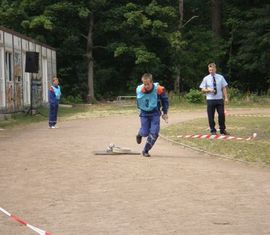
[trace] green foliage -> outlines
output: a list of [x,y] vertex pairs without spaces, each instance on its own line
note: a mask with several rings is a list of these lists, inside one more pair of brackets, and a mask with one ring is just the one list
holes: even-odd
[[115,48],[114,52],[114,56],[117,57],[125,54],[132,51],[130,49],[128,46],[127,47],[125,43],[121,43]]
[[49,18],[45,16],[38,16],[36,17],[35,17],[32,21],[27,24],[25,20],[23,23],[24,27],[28,26],[31,29],[37,28],[41,27],[47,30],[52,30],[53,28],[53,24]]
[[[57,68],[65,96],[75,97],[79,95],[84,101],[88,91],[87,78],[88,61],[86,54],[90,15],[94,16],[93,48],[94,64],[94,85],[99,99],[120,94],[133,92],[140,79],[142,73],[149,72],[170,91],[174,89],[175,78],[180,75],[180,91],[185,92],[197,88],[203,77],[208,73],[207,64],[214,61],[218,66],[218,72],[222,73],[231,85],[241,92],[234,94],[232,89],[232,99],[240,99],[239,94],[249,92],[257,94],[266,94],[270,86],[270,17],[270,5],[263,1],[244,1],[223,0],[223,27],[222,38],[215,38],[211,29],[211,1],[184,1],[184,27],[179,28],[179,10],[178,1],[129,1],[125,0],[117,1],[100,0],[84,1],[58,0],[54,1],[42,0],[1,0],[0,5],[0,24],[54,47],[57,51]],[[197,17],[189,21],[193,16]]]
[[228,43],[230,55],[229,53],[228,66],[229,74],[239,89],[243,91],[253,91],[251,92],[266,91],[270,85],[267,82],[270,76],[269,65],[270,67],[270,33],[269,29],[270,25],[270,5],[266,5],[263,7],[258,6],[256,7],[247,7],[247,5],[239,6],[236,7],[229,3],[225,8],[228,16],[225,20],[225,24],[228,28],[230,32]]
[[76,96],[72,96],[62,97],[61,99],[61,103],[64,104],[78,104],[83,103],[83,99],[78,95]]
[[231,86],[228,90],[228,96],[230,101],[238,101],[242,99],[243,98],[243,94],[239,89],[232,87]]
[[174,32],[168,35],[168,41],[170,45],[172,50],[176,52],[181,50],[185,48],[186,45],[187,47],[187,42],[182,39],[182,37],[181,32],[177,31],[175,32]]
[[135,55],[136,61],[135,59],[135,64],[144,64],[142,63],[149,64],[153,64],[158,63],[160,62],[159,58],[155,55],[155,53],[147,51],[145,48],[135,48]]
[[262,103],[260,104],[266,103],[268,102],[266,96],[259,96],[258,94],[250,92],[245,92],[247,93],[241,92],[239,89],[231,87],[228,90],[228,95],[230,102],[244,105],[253,104],[257,104]]
[[80,18],[87,18],[90,14],[90,10],[88,8],[84,7],[79,7],[78,10],[78,14]]
[[189,103],[202,103],[204,99],[204,97],[201,91],[194,89],[190,89],[189,93],[186,94],[185,97]]

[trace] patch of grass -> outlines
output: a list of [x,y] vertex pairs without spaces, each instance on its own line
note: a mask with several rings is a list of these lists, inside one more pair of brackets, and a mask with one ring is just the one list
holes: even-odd
[[233,136],[245,138],[250,137],[254,132],[258,135],[255,139],[250,141],[242,140],[221,140],[199,139],[177,138],[178,135],[199,134],[209,134],[207,119],[198,119],[177,124],[161,130],[161,134],[177,142],[181,143],[207,151],[207,152],[224,155],[251,162],[264,163],[262,164],[270,165],[270,132],[269,117],[228,117],[226,123],[228,132]]
[[[137,107],[134,105],[128,106],[120,105],[113,103],[104,103],[106,104],[101,104],[88,106],[80,105],[77,107],[75,107],[73,111],[69,111],[72,113],[66,113],[61,116],[66,120],[70,120],[84,118],[99,117],[103,117],[119,115],[124,115],[138,112]],[[74,110],[78,110],[75,113]]]
[[[230,102],[229,106],[232,107],[246,107],[250,108],[250,107],[254,108],[259,107],[269,107],[270,102],[270,98],[268,94],[268,96],[259,96],[255,94],[242,94],[239,90],[231,88],[229,88],[229,98]],[[192,109],[199,107],[205,106],[206,102],[205,98],[203,99],[201,103],[192,103],[188,102],[187,95],[184,94],[178,95],[175,94],[171,92],[168,94],[171,107],[176,108],[183,107],[187,108]],[[198,90],[192,90],[192,91],[191,95],[196,96],[200,94]]]
[[37,122],[43,121],[47,119],[40,115],[27,115],[23,113],[17,113],[15,114],[11,114],[11,117],[7,118],[8,119],[2,120],[0,122],[0,128],[5,128],[3,129],[10,128],[17,126],[22,126]]
[[[66,120],[83,118],[98,117],[102,117],[114,115],[128,114],[129,113],[137,112],[136,106],[121,106],[114,104],[108,103],[110,104],[87,105],[78,105],[74,107],[59,107],[58,118],[62,121]],[[37,110],[38,111],[36,115],[27,115],[24,113],[16,113],[11,115],[11,118],[4,120],[0,120],[0,128],[6,129],[15,127],[28,125],[32,123],[35,123],[48,120],[48,111],[49,113],[48,107],[42,107]]]

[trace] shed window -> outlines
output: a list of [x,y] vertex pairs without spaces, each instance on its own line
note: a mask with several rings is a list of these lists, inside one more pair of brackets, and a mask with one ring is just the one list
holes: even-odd
[[8,52],[5,53],[5,58],[6,74],[6,78],[8,81],[12,81],[12,53]]

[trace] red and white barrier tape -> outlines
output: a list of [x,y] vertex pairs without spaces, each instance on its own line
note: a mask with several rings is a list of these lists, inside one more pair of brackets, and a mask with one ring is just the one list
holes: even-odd
[[52,235],[52,234],[38,228],[34,226],[29,224],[20,218],[16,216],[11,214],[2,208],[0,206],[0,211],[1,211],[5,214],[10,217],[17,222],[23,225],[28,227],[34,231],[41,235]]
[[226,113],[227,116],[242,117],[270,117],[270,115],[264,114],[230,114]]
[[208,134],[204,135],[202,134],[186,135],[179,135],[175,137],[179,138],[187,138],[196,139],[194,138],[203,139],[210,139],[227,140],[252,140],[256,138],[257,137],[257,133],[253,133],[253,135],[247,138],[238,137],[226,135],[214,135]]

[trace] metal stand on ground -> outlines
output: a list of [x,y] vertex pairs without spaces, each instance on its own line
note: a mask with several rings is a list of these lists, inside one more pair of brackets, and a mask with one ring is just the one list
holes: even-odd
[[35,109],[34,111],[33,106],[33,73],[31,73],[30,80],[30,106],[26,113],[26,115],[36,115],[38,114],[44,117],[46,117],[45,115],[41,113],[37,110]]
[[33,86],[32,82],[33,78],[33,73],[31,73],[30,80],[30,106],[26,113],[26,115],[33,115],[33,111],[32,96],[32,92]]
[[116,145],[112,143],[104,150],[98,151],[94,151],[94,154],[97,155],[139,155],[142,153],[135,151],[133,151],[129,148],[116,146]]
[[26,115],[31,115],[32,117],[33,113],[33,90],[32,92],[33,86],[33,82],[32,84],[33,78],[33,73],[31,73],[30,80],[30,106],[26,113]]
[[27,112],[26,111],[26,115],[41,114],[43,117],[44,115],[39,112],[36,109],[34,113],[33,106],[33,73],[38,73],[39,71],[39,53],[34,51],[28,51],[26,52],[25,65],[25,72],[31,74],[30,79],[30,106]]

